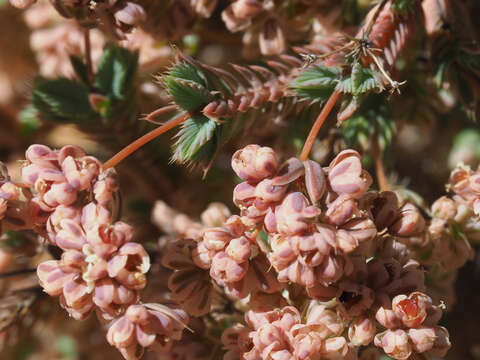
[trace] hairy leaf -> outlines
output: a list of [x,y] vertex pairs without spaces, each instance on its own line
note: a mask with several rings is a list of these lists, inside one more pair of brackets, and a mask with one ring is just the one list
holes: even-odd
[[96,77],[93,85],[104,94],[117,100],[123,100],[130,94],[133,89],[133,83],[138,63],[138,52],[131,52],[126,49],[111,44],[107,45],[101,58],[98,67]]
[[325,102],[334,90],[341,76],[341,69],[336,67],[325,67],[315,66],[304,71],[292,82],[291,87],[302,100],[310,100],[314,102]]
[[177,140],[174,146],[173,160],[180,163],[185,163],[193,159],[197,159],[199,156],[198,152],[203,147],[211,140],[214,135],[217,123],[208,117],[201,115],[197,115],[192,117],[183,124],[181,129],[177,135]]
[[175,78],[168,76],[163,79],[164,82],[170,94],[178,106],[187,111],[197,111],[202,105],[204,106],[212,100],[212,97],[204,86],[194,81]]
[[42,78],[36,78],[32,94],[32,101],[34,106],[39,112],[40,116],[54,121],[63,122],[84,123],[93,121],[97,115],[91,106],[88,99],[89,89],[84,85],[75,81],[64,78],[49,80]]
[[363,94],[374,90],[381,89],[381,86],[377,79],[377,72],[369,68],[364,68],[357,61],[352,67],[352,71],[350,75],[338,83],[336,90],[341,92],[350,94],[357,95]]

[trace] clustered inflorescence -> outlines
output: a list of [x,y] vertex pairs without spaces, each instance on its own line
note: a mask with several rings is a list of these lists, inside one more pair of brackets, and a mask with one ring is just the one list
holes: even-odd
[[167,237],[163,265],[172,270],[168,284],[172,298],[183,310],[159,304],[141,304],[140,291],[146,286],[146,274],[150,267],[150,257],[142,245],[133,241],[133,227],[112,217],[118,183],[114,169],[103,170],[100,162],[73,145],[54,150],[42,145],[31,145],[26,152],[26,160],[21,170],[21,183],[13,183],[4,170],[0,196],[3,229],[33,229],[62,251],[60,258],[39,263],[37,270],[40,284],[50,296],[60,296],[60,304],[74,319],[83,320],[94,310],[102,322],[110,324],[106,340],[121,351],[126,359],[135,359],[147,348],[162,352],[172,349],[173,340],[180,340],[189,315],[199,317],[213,311],[217,291],[238,304],[245,313],[245,323],[225,329],[222,338],[226,351],[225,359],[354,359],[362,355],[364,347],[378,347],[391,357],[401,360],[416,354],[438,357],[444,356],[450,346],[448,331],[438,324],[444,305],[438,305],[426,294],[425,273],[433,263],[449,269],[460,267],[471,255],[470,243],[456,234],[473,232],[478,224],[480,193],[480,173],[462,165],[452,172],[449,186],[454,197],[442,197],[433,204],[430,219],[426,219],[414,204],[397,193],[368,190],[373,180],[362,167],[360,155],[354,150],[342,150],[326,168],[311,160],[288,159],[282,165],[272,148],[249,145],[233,154],[232,168],[242,181],[233,190],[233,201],[240,210],[240,215],[232,215],[225,205],[215,202],[202,215],[202,223],[196,222],[161,203],[154,210],[154,221],[173,236]]

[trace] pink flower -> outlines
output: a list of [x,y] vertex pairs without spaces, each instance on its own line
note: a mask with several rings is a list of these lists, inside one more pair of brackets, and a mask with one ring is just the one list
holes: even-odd
[[350,197],[358,199],[365,193],[370,186],[372,182],[370,175],[364,170],[362,168],[360,155],[355,150],[344,150],[336,156],[336,157],[330,164],[328,170],[328,181],[333,191],[340,195],[347,195]]
[[366,346],[372,342],[375,336],[376,332],[376,326],[374,320],[368,317],[359,317],[350,324],[348,331],[348,336],[350,340],[354,346]]
[[147,304],[143,305],[132,305],[126,310],[125,315],[114,321],[107,333],[107,341],[113,346],[117,347],[126,360],[137,360],[137,350],[148,347],[161,352],[167,351],[172,346],[172,340],[179,340],[188,320],[188,316],[181,310],[171,309],[165,306],[158,304]]
[[427,308],[433,304],[430,298],[424,294],[419,292],[413,292],[408,297],[405,295],[399,295],[395,297],[392,301],[392,308],[395,314],[402,322],[405,326],[411,328],[418,327],[425,319],[427,315]]
[[412,347],[409,341],[408,335],[405,331],[398,329],[400,330],[388,330],[384,332],[380,333],[375,336],[375,345],[382,348],[388,356],[392,357],[398,360],[405,360],[409,358],[412,352]]
[[310,206],[304,195],[298,192],[294,192],[289,194],[284,200],[280,206],[276,207],[275,212],[276,223],[278,232],[285,235],[291,235],[300,234],[308,230],[310,222],[320,214],[320,210],[314,206]]
[[264,179],[272,176],[277,172],[278,162],[275,152],[271,148],[265,147],[261,147],[258,145],[249,145],[235,153],[232,158],[232,167],[236,174],[242,179],[249,182],[256,183]]

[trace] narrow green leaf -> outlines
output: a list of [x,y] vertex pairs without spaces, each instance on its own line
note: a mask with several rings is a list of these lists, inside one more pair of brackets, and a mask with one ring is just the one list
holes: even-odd
[[89,93],[89,89],[84,85],[75,81],[63,78],[53,80],[49,80],[42,78],[37,78],[34,83],[34,88],[32,94],[32,102],[34,106],[39,112],[41,116],[54,121],[64,122],[83,123],[93,121],[97,115],[90,105],[88,97]]
[[180,79],[192,81],[201,85],[205,88],[207,86],[205,76],[199,71],[191,64],[187,62],[182,61],[171,68],[168,74],[168,76],[176,79]]
[[336,67],[325,67],[315,66],[304,71],[292,82],[291,87],[302,100],[309,100],[315,102],[325,102],[334,90],[341,76],[341,69]]
[[184,123],[177,135],[177,140],[174,146],[173,160],[180,163],[184,163],[190,161],[199,159],[197,152],[209,142],[212,138],[214,136],[217,123],[208,117],[202,115],[198,115],[192,117]]
[[381,86],[377,79],[377,75],[375,71],[371,69],[367,68],[363,68],[360,63],[356,62],[352,67],[351,75],[347,77],[338,83],[336,90],[341,92],[350,94],[357,95],[363,94],[374,90],[381,89]]
[[133,83],[138,63],[138,53],[133,53],[124,48],[116,46],[110,44],[106,46],[103,54],[98,66],[96,77],[94,83],[95,88],[101,91],[104,95],[109,96],[117,100],[124,100],[133,89]]
[[207,105],[213,98],[205,87],[199,83],[190,80],[186,80],[168,76],[163,78],[163,81],[176,104],[180,106],[184,110],[192,112],[197,110],[201,107]]

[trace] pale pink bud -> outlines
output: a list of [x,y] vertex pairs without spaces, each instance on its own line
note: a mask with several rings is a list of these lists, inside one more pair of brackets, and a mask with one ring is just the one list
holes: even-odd
[[275,152],[270,147],[261,147],[258,145],[249,145],[235,153],[232,158],[232,167],[236,174],[243,180],[251,182],[258,182],[264,179],[272,176],[277,172],[278,162]]
[[125,244],[119,249],[118,254],[108,261],[107,267],[109,276],[118,280],[122,284],[131,289],[142,289],[146,283],[146,279],[145,275],[148,271],[150,267],[150,260],[148,255],[142,245],[130,242]]
[[221,227],[212,228],[206,229],[204,233],[203,242],[206,248],[210,250],[219,251],[225,248],[232,239],[232,234],[226,229]]
[[427,355],[437,358],[443,358],[451,347],[451,343],[449,338],[449,334],[447,329],[443,327],[438,326],[434,328],[435,332],[435,340],[432,349],[427,352]]
[[362,170],[361,159],[360,155],[355,150],[344,150],[330,163],[328,173],[328,179],[332,190],[341,195],[342,194],[348,195],[353,198],[360,198],[365,193],[372,183],[372,180],[370,176],[366,171]]
[[64,272],[61,268],[60,262],[55,260],[51,260],[42,263],[37,266],[37,275],[39,279],[40,284],[44,290],[46,292],[51,296],[57,296],[61,294],[66,283],[70,281],[75,275],[75,273],[68,273]]
[[255,194],[256,186],[252,185],[247,182],[242,182],[235,187],[233,191],[233,201],[236,206],[240,208],[250,206],[254,202],[255,198]]
[[229,257],[227,253],[222,251],[216,254],[212,261],[210,270],[210,274],[215,280],[220,281],[235,282],[241,280],[245,275],[248,269],[248,261],[240,264],[235,261]]
[[410,339],[412,346],[413,350],[418,353],[423,353],[431,349],[434,345],[436,336],[434,328],[423,327],[418,328],[412,328],[408,330],[408,335]]
[[314,206],[309,206],[308,201],[302,193],[296,192],[289,194],[284,200],[281,205],[276,208],[275,213],[278,232],[284,234],[289,235],[293,235],[301,233],[307,230],[310,222],[320,214],[320,209]]
[[98,176],[101,166],[97,159],[92,157],[88,156],[78,159],[68,156],[62,163],[62,170],[70,185],[74,188],[78,190],[84,190],[90,187],[93,179]]
[[45,193],[43,197],[43,201],[49,206],[54,207],[58,206],[59,204],[67,206],[72,205],[77,199],[77,191],[69,184],[65,182],[63,183],[55,183],[51,185],[50,189]]
[[254,196],[266,202],[277,202],[281,201],[284,197],[287,189],[287,187],[283,186],[276,186],[272,185],[272,179],[265,179],[256,185]]
[[210,17],[215,8],[217,4],[217,0],[191,0],[191,3],[195,12],[203,17],[207,18]]
[[375,316],[377,321],[383,326],[386,328],[390,329],[394,329],[399,327],[401,323],[400,319],[398,319],[393,310],[382,307],[380,307],[377,311]]
[[47,146],[38,144],[33,144],[27,149],[25,155],[26,159],[32,163],[43,165],[51,165],[53,161],[57,160],[57,154]]
[[393,224],[389,228],[390,232],[395,235],[408,237],[421,234],[425,227],[425,221],[423,217],[420,213],[418,209],[411,203],[407,203],[399,209],[399,216]]
[[202,222],[205,226],[212,227],[218,227],[223,225],[229,217],[231,215],[230,211],[226,205],[218,202],[214,202],[209,205],[206,210],[202,212],[201,217]]
[[354,215],[357,211],[357,205],[355,200],[346,195],[340,195],[336,200],[327,205],[327,210],[324,216],[324,220],[328,223],[334,225],[339,226],[343,224]]
[[276,55],[280,54],[284,52],[286,47],[286,43],[283,31],[276,19],[270,18],[264,22],[262,30],[259,36],[259,45],[262,55]]
[[92,229],[96,227],[100,224],[111,224],[111,216],[109,211],[104,207],[100,205],[96,205],[96,204],[92,202],[83,207],[82,211],[81,218],[82,227],[87,231]]
[[366,346],[372,342],[374,338],[376,333],[376,328],[375,323],[372,318],[364,317],[359,317],[352,322],[349,327],[348,331],[348,335],[350,340],[354,346]]
[[114,12],[114,17],[117,22],[123,24],[130,26],[135,26],[145,21],[146,17],[145,11],[140,5],[130,2],[126,2],[124,7]]
[[408,297],[405,295],[399,295],[395,297],[392,301],[392,308],[396,315],[402,322],[405,326],[411,328],[418,327],[425,319],[427,315],[427,307],[431,305],[432,301],[428,296],[422,293],[418,292],[413,292]]
[[231,6],[232,11],[235,17],[242,19],[247,19],[255,16],[260,13],[263,9],[263,5],[257,0],[236,0]]
[[405,331],[401,330],[388,330],[375,336],[375,345],[382,348],[387,355],[395,359],[400,360],[407,360],[410,356],[412,352],[412,347],[410,343],[408,335]]
[[316,359],[321,351],[323,343],[321,337],[316,332],[312,331],[307,333],[301,333],[295,336],[293,340],[294,356],[295,359],[302,360]]
[[80,309],[86,306],[86,305],[91,306],[92,302],[91,290],[79,275],[69,280],[65,285],[63,289],[63,294],[66,305],[74,309]]
[[99,175],[99,180],[94,184],[93,191],[95,199],[100,205],[107,205],[112,199],[114,191],[115,193],[118,189],[118,182],[115,171],[112,169],[108,169],[107,171]]
[[341,318],[333,310],[328,310],[325,306],[321,305],[315,305],[308,310],[307,317],[306,325],[314,325],[318,327],[315,330],[319,335],[323,340],[330,337],[338,336],[344,331],[345,325]]
[[435,201],[432,206],[431,211],[433,217],[437,217],[444,220],[448,220],[452,219],[456,216],[457,212],[457,206],[455,202],[451,199],[444,196]]
[[332,338],[326,339],[323,345],[322,354],[328,359],[337,360],[344,359],[347,354],[349,350],[347,340],[343,337],[336,337]]
[[240,237],[232,240],[226,248],[226,252],[228,256],[238,263],[241,263],[247,261],[251,254],[251,247],[250,243],[248,239],[244,237]]
[[199,267],[203,269],[209,269],[211,265],[212,258],[214,257],[216,252],[212,250],[210,250],[205,246],[204,241],[200,241],[202,242],[199,242],[197,247],[193,250],[192,255],[192,259],[195,264]]
[[325,174],[323,170],[320,165],[316,161],[308,160],[303,163],[305,168],[305,184],[310,200],[312,204],[316,204],[320,200],[324,193],[326,189],[326,183]]
[[86,237],[84,232],[82,228],[79,223],[74,220],[70,219],[64,219],[60,221],[60,225],[61,229],[57,233],[55,237],[55,244],[64,250],[81,250],[86,243]]

